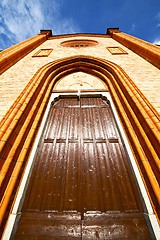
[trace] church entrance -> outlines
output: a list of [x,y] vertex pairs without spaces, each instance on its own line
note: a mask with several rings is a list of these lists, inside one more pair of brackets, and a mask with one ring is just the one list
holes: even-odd
[[18,228],[15,239],[88,239],[150,239],[145,220],[143,216],[143,211],[140,200],[125,151],[109,105],[106,100],[98,96],[92,97],[84,96],[80,98],[62,98],[55,102],[51,109],[35,162],[26,195]]

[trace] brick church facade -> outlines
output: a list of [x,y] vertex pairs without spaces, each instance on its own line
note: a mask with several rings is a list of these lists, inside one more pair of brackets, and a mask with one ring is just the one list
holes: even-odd
[[[1,236],[6,239],[74,239],[160,239],[159,221],[160,215],[160,76],[160,47],[121,32],[118,28],[109,28],[106,34],[76,34],[53,36],[51,30],[42,30],[39,34],[0,53],[0,178],[0,222]],[[47,200],[51,194],[51,201]]]

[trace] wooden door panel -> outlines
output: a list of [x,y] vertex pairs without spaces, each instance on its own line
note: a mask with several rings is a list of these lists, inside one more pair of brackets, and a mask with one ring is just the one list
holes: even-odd
[[78,240],[82,239],[82,232],[81,215],[76,213],[61,213],[51,212],[47,213],[39,212],[35,212],[31,214],[30,212],[25,212],[21,218],[21,220],[15,239],[28,240],[32,239],[33,240],[62,240],[67,240],[65,239],[72,240]]
[[76,99],[61,99],[53,105],[46,126],[35,162],[31,178],[22,210],[22,214],[16,237],[16,239],[27,235],[27,228],[30,228],[28,237],[37,236],[32,239],[53,239],[93,239],[149,239],[149,233],[143,215],[143,211],[138,193],[130,168],[110,107],[105,101],[100,98],[81,98],[80,100]]
[[144,224],[143,215],[138,213],[128,214],[121,213],[117,212],[103,213],[91,212],[93,213],[85,213],[84,216],[84,220],[82,224],[82,238],[80,238],[84,240],[88,239],[97,240],[95,239],[105,240],[127,240],[125,239],[131,240],[135,240],[150,239],[149,235],[147,233],[147,229],[144,228]]

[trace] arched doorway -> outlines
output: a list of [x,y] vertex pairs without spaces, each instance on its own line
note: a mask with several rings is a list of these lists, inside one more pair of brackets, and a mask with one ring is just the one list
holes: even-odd
[[[48,64],[38,71],[32,80],[33,82],[33,86],[39,86],[34,88],[34,90],[30,87],[31,90],[34,94],[33,98],[29,97],[28,103],[30,103],[29,107],[33,107],[34,111],[42,111],[35,116],[42,116],[45,105],[49,98],[52,89],[55,82],[59,80],[63,77],[67,75],[72,73],[81,71],[95,76],[99,78],[105,82],[110,90],[111,95],[125,128],[127,126],[126,130],[129,140],[132,141],[132,148],[137,158],[143,157],[141,152],[138,151],[142,148],[146,151],[146,156],[150,153],[145,148],[145,144],[139,148],[136,144],[143,142],[144,136],[141,131],[139,135],[139,128],[135,124],[138,126],[137,120],[142,122],[144,117],[141,113],[141,109],[137,105],[136,101],[132,98],[130,98],[130,94],[132,93],[131,89],[137,90],[132,83],[132,82],[124,72],[121,68],[114,64],[104,60],[90,57],[82,56],[77,56],[79,57],[74,57],[56,61]],[[156,135],[151,138],[148,133],[148,138],[151,144],[157,142]],[[134,134],[138,134],[137,135],[139,142],[135,142]],[[155,145],[154,151],[158,154],[159,149]],[[146,102],[141,94],[141,103]],[[136,131],[133,131],[131,125],[134,124]],[[156,207],[156,195],[153,200]],[[134,107],[133,109],[134,113],[131,112],[130,106]],[[126,117],[126,114],[130,121],[129,123]],[[144,171],[144,175],[147,179],[147,175]],[[137,110],[139,114],[135,117]],[[150,191],[152,192],[156,189],[152,189]],[[36,118],[36,122],[40,121]],[[140,167],[144,169],[144,165]],[[153,181],[150,177],[149,181]],[[33,118],[28,118],[31,119],[33,122]],[[27,114],[26,116],[26,122],[27,120]],[[150,184],[148,181],[146,184]],[[33,132],[35,129],[34,125]],[[36,105],[33,103],[36,102]],[[154,131],[154,128],[151,129]],[[156,166],[156,163],[153,165]]]

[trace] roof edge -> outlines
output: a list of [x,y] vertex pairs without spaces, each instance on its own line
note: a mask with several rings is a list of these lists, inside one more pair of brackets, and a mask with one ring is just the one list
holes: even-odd
[[91,33],[75,33],[71,34],[67,34],[57,35],[53,35],[47,39],[54,39],[61,38],[76,37],[80,37],[78,36],[82,37],[84,36],[85,37],[101,37],[110,38],[110,36],[106,34]]

